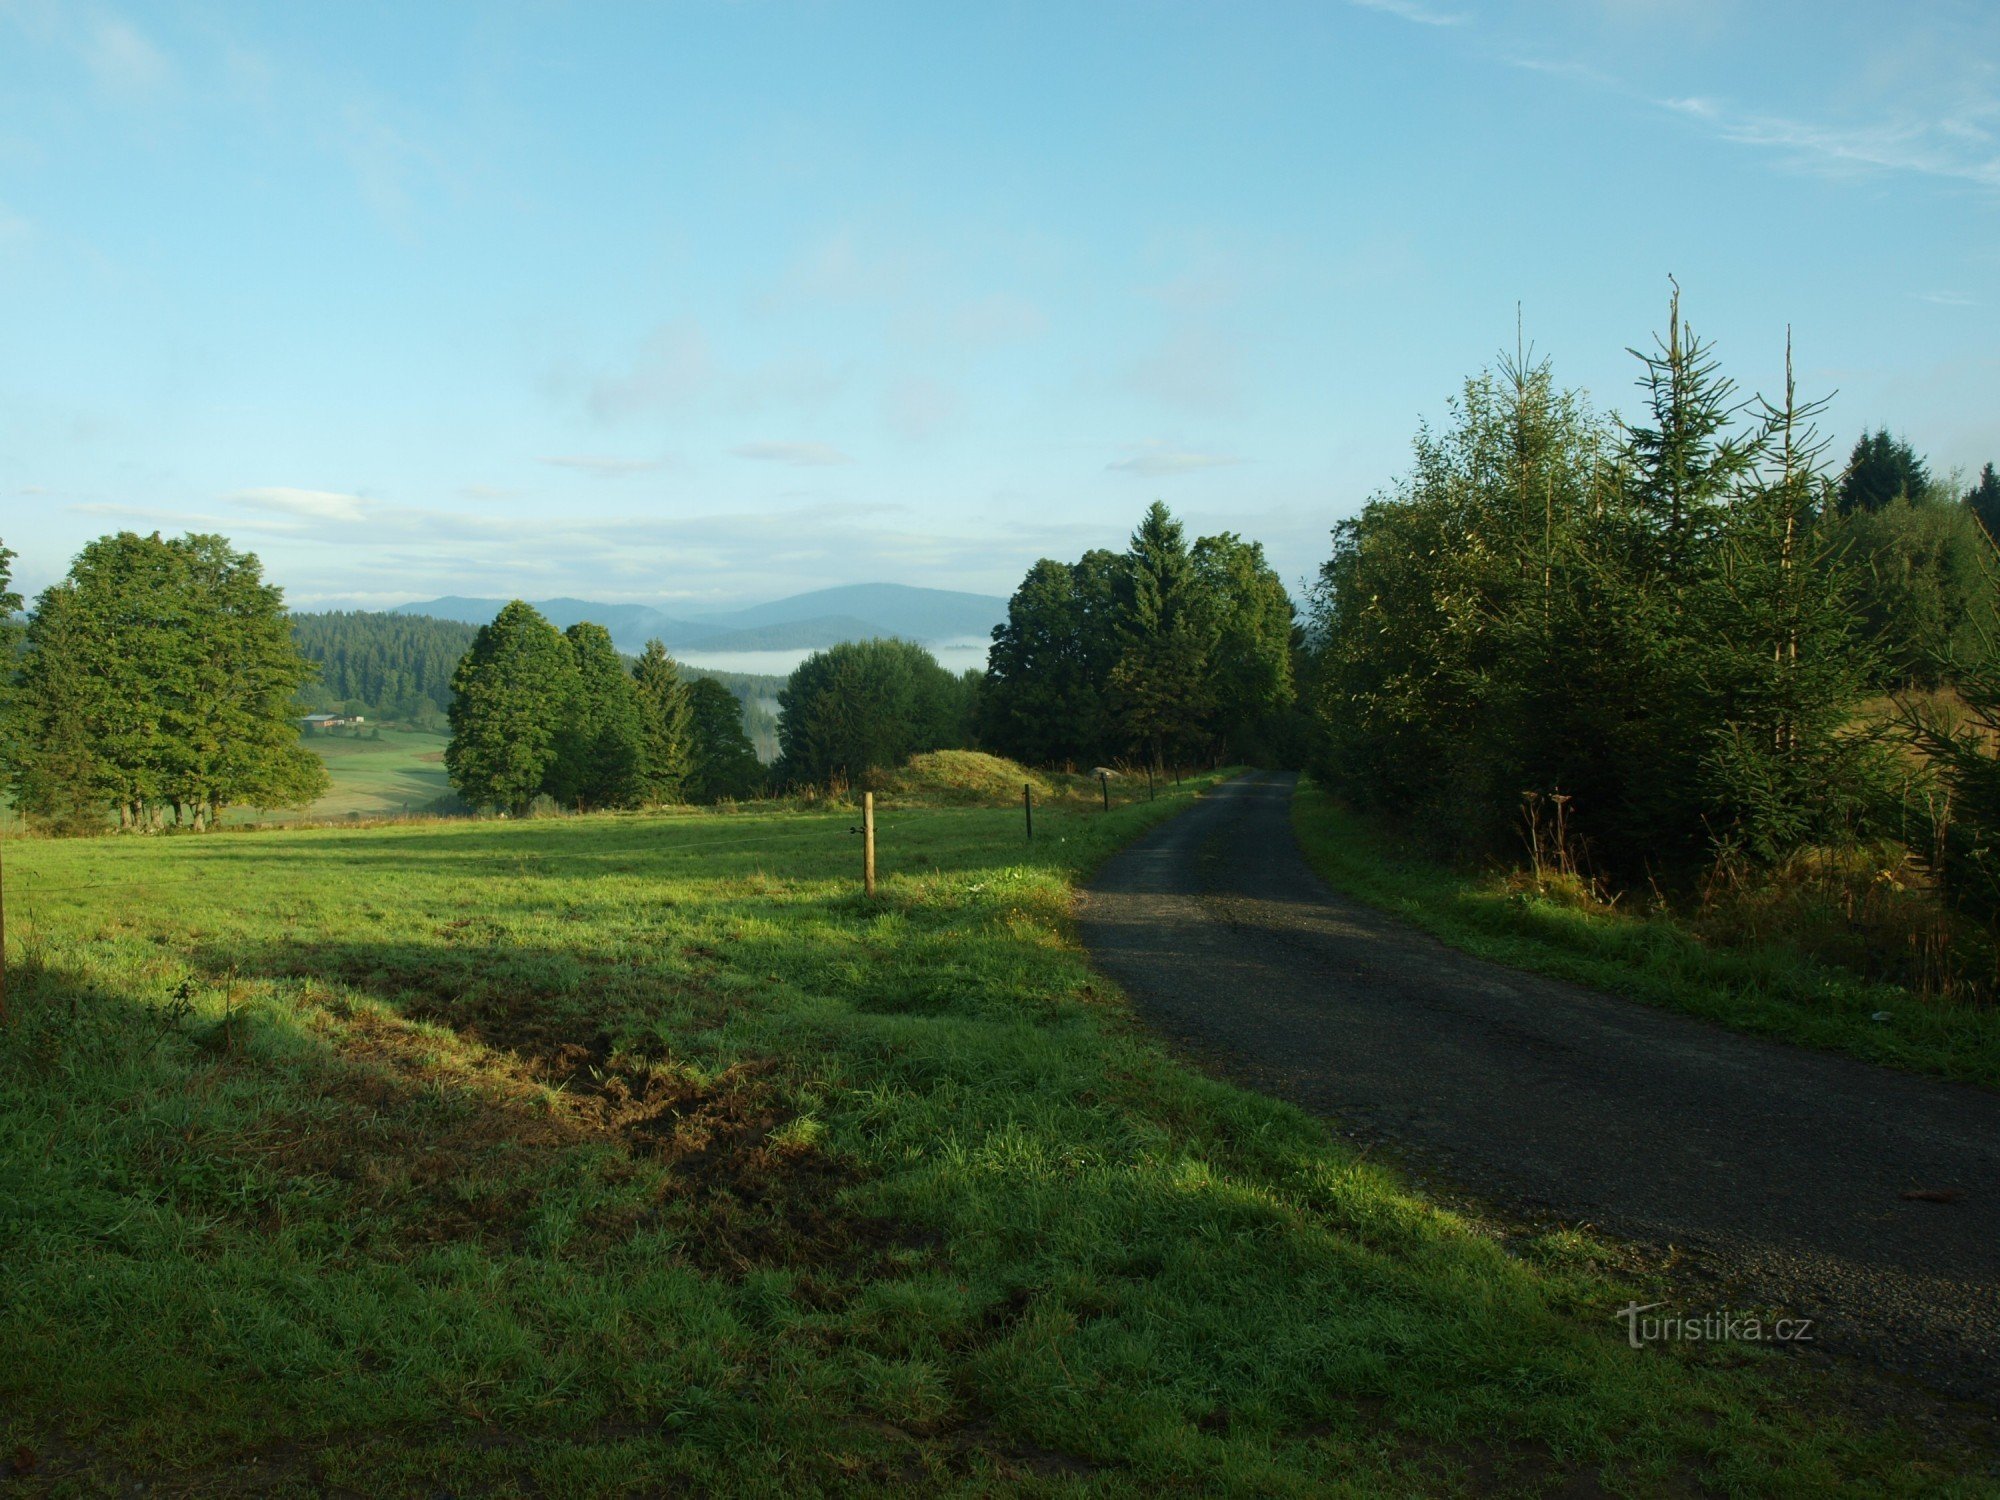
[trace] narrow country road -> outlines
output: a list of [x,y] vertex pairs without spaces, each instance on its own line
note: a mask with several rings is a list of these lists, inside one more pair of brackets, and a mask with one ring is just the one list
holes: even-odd
[[[1160,1033],[1244,1080],[1394,1149],[1420,1172],[1506,1210],[1592,1224],[1647,1245],[1683,1249],[1716,1284],[1715,1303],[1675,1302],[1685,1316],[1743,1306],[1739,1293],[1817,1320],[1821,1348],[1866,1354],[1949,1395],[2000,1404],[2000,1095],[1736,1034],[1703,1022],[1467,957],[1390,917],[1332,893],[1303,862],[1290,829],[1291,776],[1261,775],[1227,783],[1114,858],[1084,896],[1081,932],[1096,965],[1129,992],[1141,1016]],[[1909,1190],[1956,1190],[1955,1202],[1905,1200]]]

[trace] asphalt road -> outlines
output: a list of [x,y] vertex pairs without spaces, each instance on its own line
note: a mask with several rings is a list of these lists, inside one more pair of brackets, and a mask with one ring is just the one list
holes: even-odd
[[[1257,775],[1226,784],[1115,857],[1083,897],[1082,934],[1096,965],[1125,989],[1151,1027],[1243,1080],[1389,1146],[1419,1174],[1512,1213],[1582,1224],[1687,1256],[1718,1300],[1705,1308],[1683,1295],[1670,1310],[1688,1316],[1742,1306],[1744,1296],[1814,1320],[1820,1348],[1867,1356],[1951,1396],[2000,1405],[2000,1094],[1732,1033],[1700,1021],[1468,957],[1388,916],[1335,894],[1304,863],[1289,827],[1290,776]],[[1910,1190],[1956,1193],[1953,1203],[1905,1199]]]

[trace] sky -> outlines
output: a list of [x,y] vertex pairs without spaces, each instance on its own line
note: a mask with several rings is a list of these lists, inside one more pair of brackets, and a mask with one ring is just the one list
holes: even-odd
[[1563,384],[1630,412],[1635,359],[1664,321],[1671,273],[1689,320],[1746,389],[1779,387],[1789,327],[1803,393],[1834,396],[1826,426],[1842,452],[1862,428],[1887,424],[1944,470],[2000,458],[2000,6],[1988,0],[1333,0],[1211,3],[139,4],[0,0],[0,535],[29,594],[57,579],[84,541],[113,530],[220,531],[260,556],[293,605],[383,606],[447,593],[713,606],[871,580],[1007,594],[1035,559],[1121,545],[1150,500],[1163,499],[1196,535],[1228,529],[1258,541],[1296,589],[1328,554],[1328,531],[1406,468],[1412,434],[1524,330]]

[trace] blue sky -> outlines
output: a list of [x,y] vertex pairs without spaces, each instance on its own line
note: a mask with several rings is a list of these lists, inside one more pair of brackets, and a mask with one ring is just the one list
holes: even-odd
[[1691,319],[1746,387],[1777,385],[1790,323],[1806,392],[1838,391],[1830,425],[1843,449],[1861,427],[1886,422],[1946,468],[2000,457],[2000,7],[1983,0],[1859,4],[1716,0],[1323,0],[1310,4],[106,5],[0,0],[0,531],[29,590],[52,582],[85,539],[121,527],[220,530],[259,553],[294,602],[392,603],[447,592],[718,603],[874,578],[1007,593],[1034,558],[1120,544],[1149,500],[1162,497],[1195,528],[1261,538],[1290,582],[1317,567],[1331,526],[1402,469],[1416,424],[1514,337],[1515,306],[1560,379],[1618,410],[1676,275]]

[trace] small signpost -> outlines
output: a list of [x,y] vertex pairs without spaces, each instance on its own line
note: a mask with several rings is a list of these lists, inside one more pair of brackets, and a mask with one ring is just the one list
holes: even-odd
[[1110,810],[1108,780],[1109,774],[1108,770],[1100,769],[1099,773],[1103,803],[1103,808],[1106,813]]
[[1026,835],[1026,839],[1031,842],[1033,835],[1033,815],[1031,789],[1031,783],[1023,783],[1023,803]]

